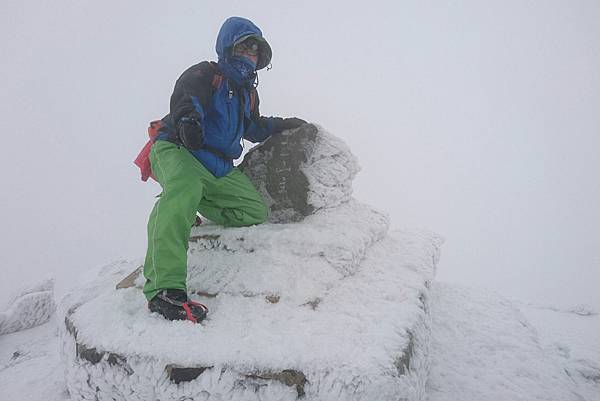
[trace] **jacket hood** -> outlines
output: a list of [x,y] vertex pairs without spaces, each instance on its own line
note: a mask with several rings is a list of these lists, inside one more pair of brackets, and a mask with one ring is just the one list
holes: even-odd
[[249,37],[255,37],[259,42],[259,58],[257,62],[256,70],[264,69],[270,63],[272,56],[272,51],[270,46],[267,41],[263,38],[262,32],[254,23],[247,19],[240,17],[229,17],[223,24],[219,32],[216,43],[216,51],[220,62],[225,61],[231,56],[233,46]]

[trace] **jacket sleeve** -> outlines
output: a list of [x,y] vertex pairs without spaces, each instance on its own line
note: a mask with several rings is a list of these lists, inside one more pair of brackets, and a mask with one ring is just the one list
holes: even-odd
[[254,109],[251,114],[250,122],[244,134],[244,138],[254,143],[263,141],[272,135],[281,132],[283,129],[282,125],[284,120],[280,117],[266,117],[260,115],[259,106],[259,99],[258,92],[256,92],[255,98],[256,103]]
[[204,128],[204,117],[212,96],[212,82],[214,75],[214,70],[208,61],[204,61],[189,68],[182,74],[176,82],[174,90],[170,100],[170,113],[175,129],[179,124],[183,118],[193,118]]

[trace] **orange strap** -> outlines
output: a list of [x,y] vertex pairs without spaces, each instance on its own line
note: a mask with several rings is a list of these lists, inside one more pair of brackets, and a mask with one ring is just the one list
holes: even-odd
[[222,82],[223,76],[217,73],[215,73],[213,77],[212,84],[213,88],[219,88]]
[[250,93],[250,110],[251,114],[253,112],[255,108],[256,98],[256,91],[254,88]]

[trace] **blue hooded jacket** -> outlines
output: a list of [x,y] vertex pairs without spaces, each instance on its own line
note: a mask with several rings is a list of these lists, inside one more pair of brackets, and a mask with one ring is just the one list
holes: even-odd
[[[249,20],[239,17],[231,17],[225,21],[219,32],[216,43],[218,63],[201,62],[187,69],[177,81],[170,101],[170,114],[163,118],[163,127],[157,139],[179,142],[177,138],[177,128],[183,118],[193,118],[201,125],[203,136],[203,145],[200,150],[190,151],[214,176],[221,177],[226,175],[233,169],[233,160],[239,158],[242,152],[241,138],[254,142],[262,142],[271,135],[282,130],[282,119],[278,117],[260,117],[258,93],[254,95],[255,105],[251,111],[250,93],[255,89],[256,72],[252,69],[244,71],[240,69],[240,60],[232,55],[233,46],[251,35],[259,41],[259,55],[256,70],[266,67],[271,61],[271,48],[263,37],[260,29]],[[215,74],[223,76],[222,82],[216,87],[213,81]]]

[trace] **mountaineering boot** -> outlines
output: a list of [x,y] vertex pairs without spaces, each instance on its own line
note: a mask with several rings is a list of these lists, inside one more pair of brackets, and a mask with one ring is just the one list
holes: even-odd
[[208,310],[206,306],[197,302],[189,300],[185,290],[173,289],[169,289],[161,291],[148,302],[149,311],[158,313],[168,320],[189,320],[195,323],[199,322],[207,316]]

